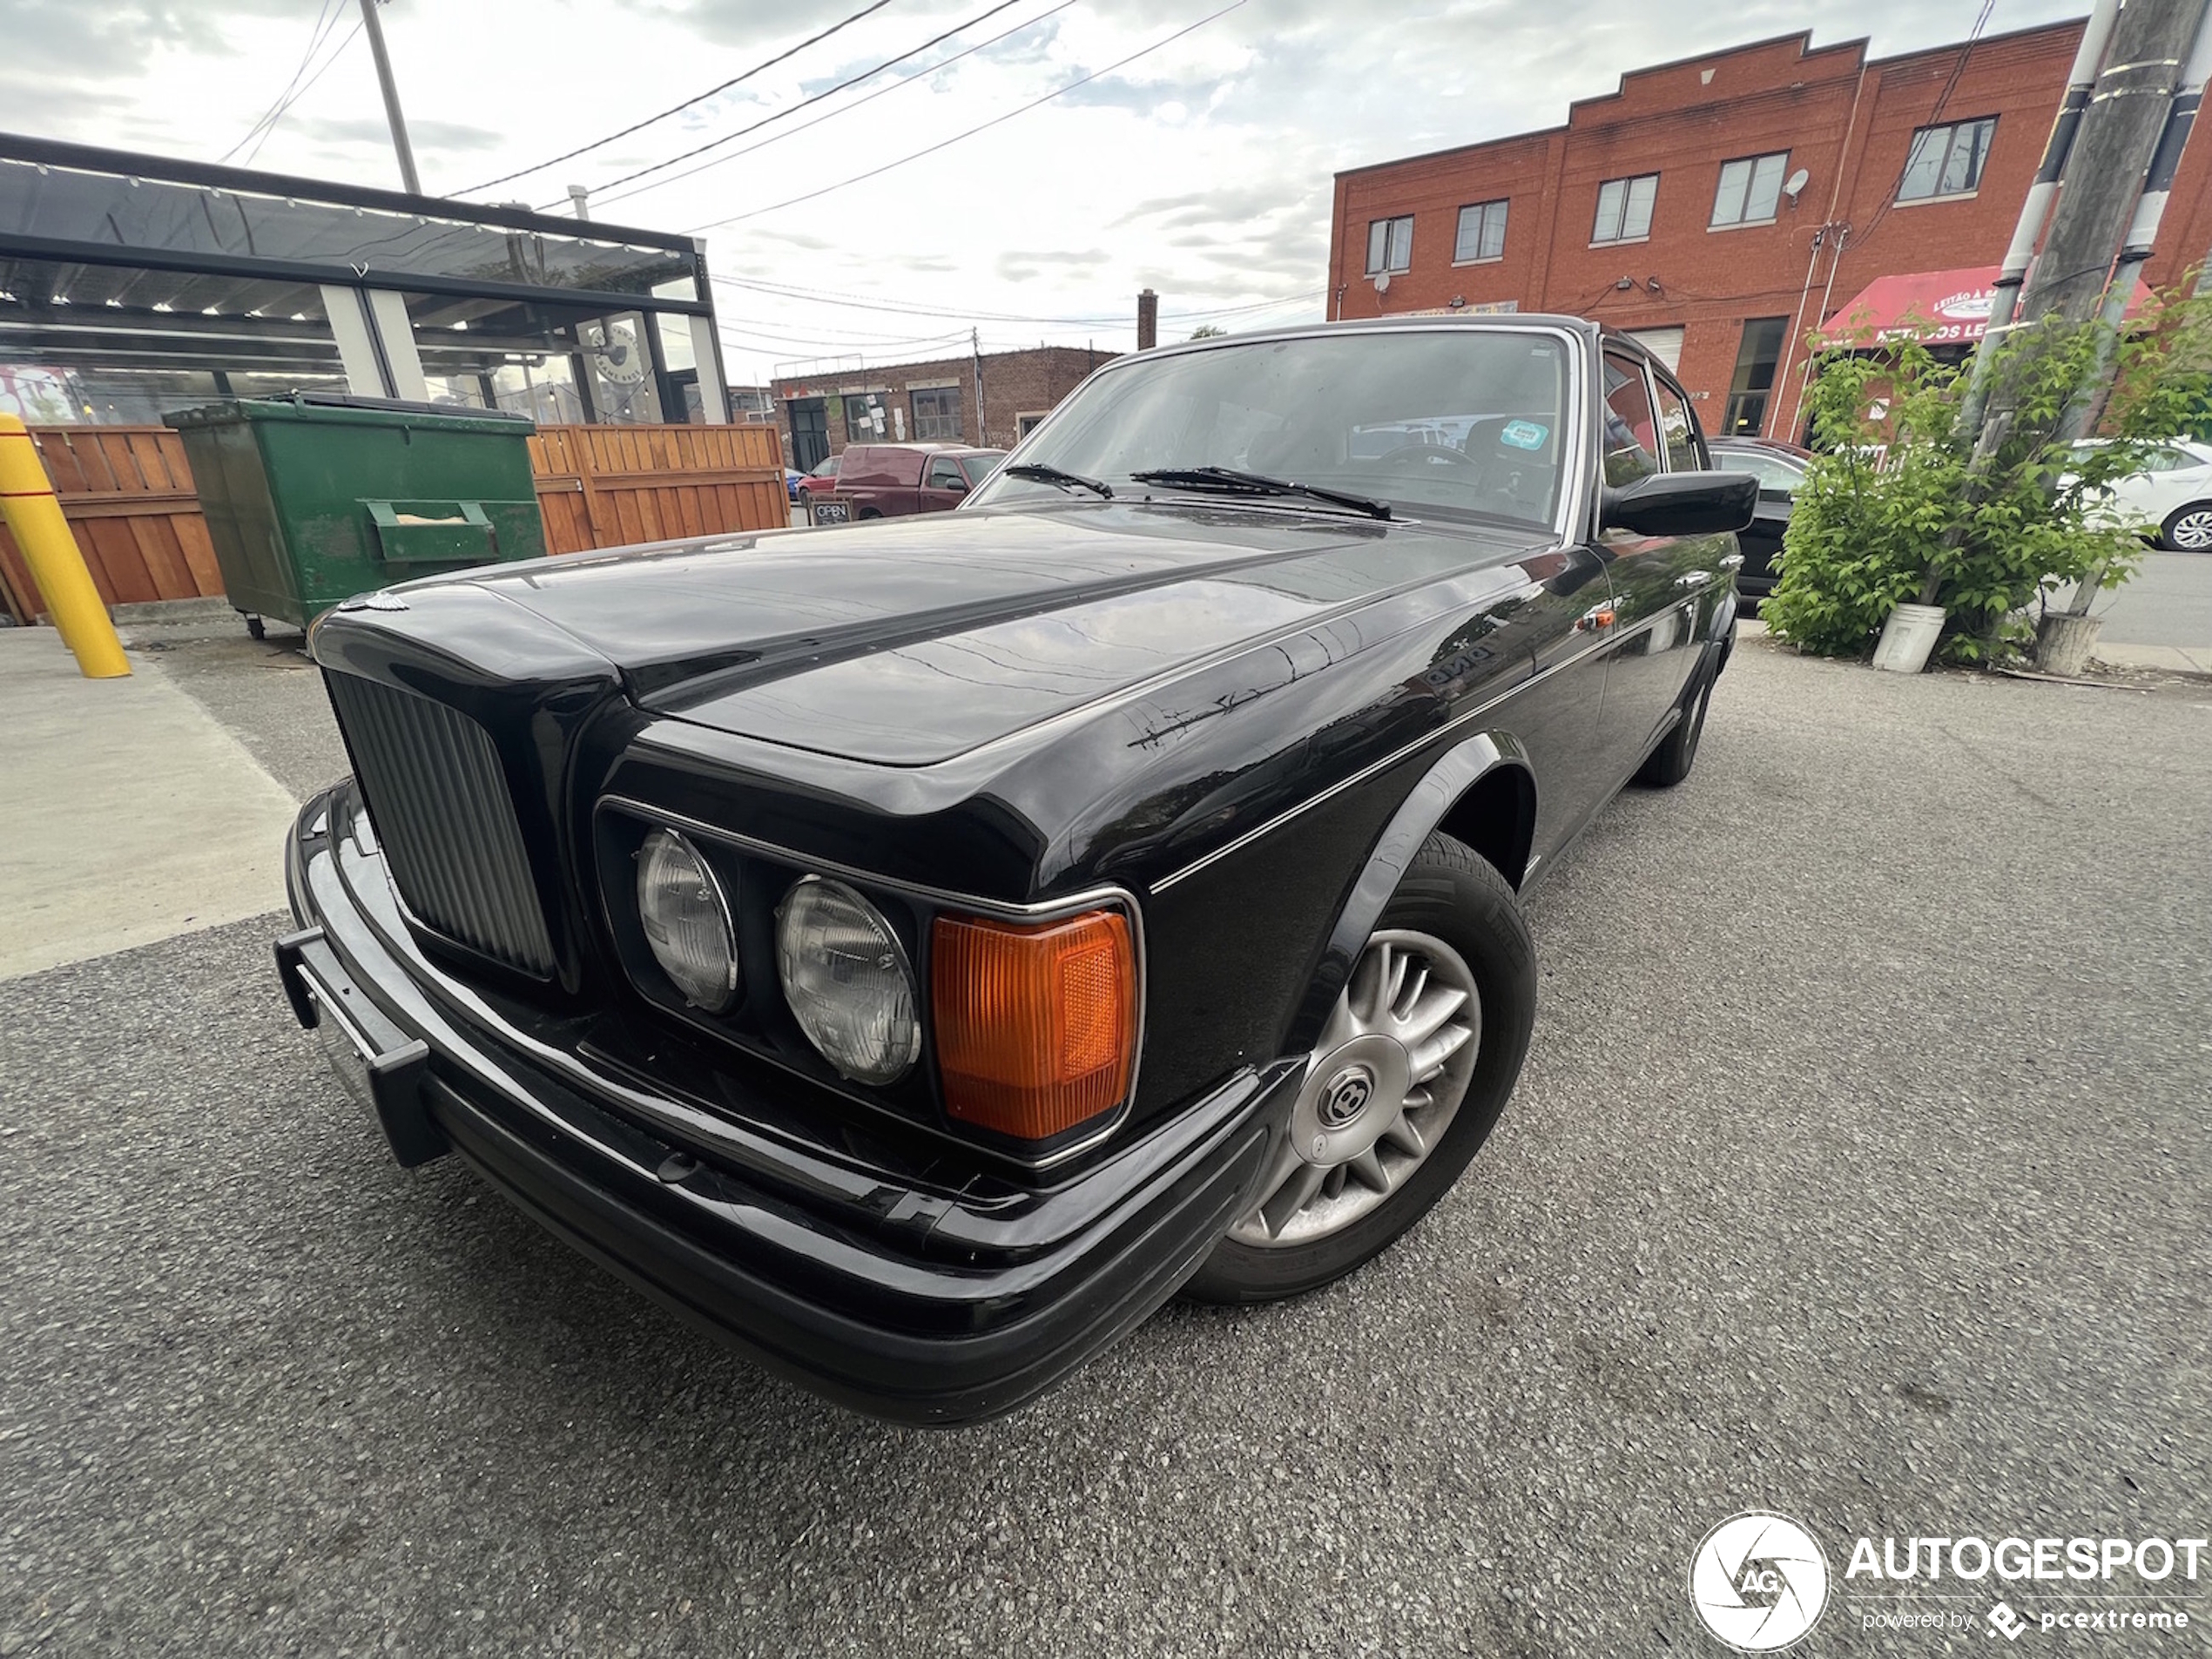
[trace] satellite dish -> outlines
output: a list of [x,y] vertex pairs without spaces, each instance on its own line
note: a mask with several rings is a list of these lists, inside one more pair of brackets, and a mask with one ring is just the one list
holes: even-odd
[[1801,167],[1791,174],[1783,186],[1783,192],[1794,204],[1809,180],[1809,171]]
[[1373,280],[1373,286],[1379,294],[1385,293],[1388,291],[1391,280],[1389,272],[1386,271],[1377,274]]

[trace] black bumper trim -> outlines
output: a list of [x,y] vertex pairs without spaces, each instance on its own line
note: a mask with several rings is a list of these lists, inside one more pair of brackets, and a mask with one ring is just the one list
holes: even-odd
[[[276,956],[294,1013],[338,1042],[341,1070],[368,1094],[398,1161],[410,1165],[449,1150],[558,1238],[765,1366],[841,1403],[894,1421],[949,1426],[1015,1408],[1146,1318],[1199,1266],[1247,1200],[1294,1096],[1297,1069],[1287,1064],[1235,1079],[1089,1170],[1029,1194],[1010,1210],[1004,1190],[972,1212],[968,1196],[909,1189],[877,1167],[842,1189],[759,1160],[755,1168],[671,1133],[673,1109],[629,1110],[624,1086],[603,1085],[572,1055],[554,1071],[482,1006],[466,1013],[446,994],[438,968],[374,918],[381,865],[320,826],[323,799],[303,811],[286,863],[300,928],[277,942]],[[921,1231],[896,1219],[918,1208],[934,1218]]]
[[1255,1125],[1205,1184],[1157,1217],[1072,1294],[1015,1325],[962,1338],[922,1337],[868,1326],[739,1268],[667,1224],[571,1173],[560,1160],[438,1082],[431,1086],[432,1113],[462,1157],[517,1208],[585,1257],[773,1372],[868,1414],[902,1423],[952,1426],[988,1418],[1016,1407],[1148,1317],[1194,1271],[1238,1214],[1266,1144],[1265,1129]]

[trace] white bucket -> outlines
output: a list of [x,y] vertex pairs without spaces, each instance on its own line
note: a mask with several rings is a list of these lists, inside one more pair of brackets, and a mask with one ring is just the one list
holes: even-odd
[[1943,607],[1914,604],[1898,604],[1886,621],[1872,658],[1874,668],[1905,674],[1916,674],[1922,671],[1938,639],[1946,614]]

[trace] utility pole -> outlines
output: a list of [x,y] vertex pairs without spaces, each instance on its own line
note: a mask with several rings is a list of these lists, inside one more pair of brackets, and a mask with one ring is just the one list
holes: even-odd
[[[2026,285],[2013,331],[2055,314],[2065,324],[2085,324],[2101,310],[2114,262],[2131,224],[2208,8],[2208,0],[2129,0],[2113,24],[2108,50],[2064,161],[2065,176],[2047,234]],[[1999,331],[1991,328],[1977,357],[1974,380],[1982,381],[1983,398],[1961,413],[1979,415],[1974,463],[1983,465],[2008,436],[2015,413],[2010,406],[1988,407],[1987,365]]]
[[[2060,440],[2074,441],[2085,435],[2100,395],[2109,385],[2119,334],[2141,268],[2152,255],[2165,206],[2212,67],[2212,3],[2195,0],[2195,35],[2157,137],[2099,311],[2100,335],[2095,368],[2061,417],[2056,435]],[[2065,613],[2070,618],[2086,618],[2105,574],[2102,567],[2078,584]],[[2197,292],[2204,292],[2202,275]]]
[[971,327],[971,344],[974,381],[977,416],[976,428],[978,445],[988,447],[988,431],[985,420],[983,400],[983,374],[980,348],[980,330]]
[[1961,428],[1979,431],[1986,397],[1988,376],[2000,341],[2012,325],[2029,266],[2063,176],[2070,151],[2092,95],[2119,10],[2118,0],[2098,0],[2085,26],[2040,165],[2025,200],[1994,287],[1992,314],[1974,359],[1960,414]]
[[382,94],[403,185],[408,193],[418,195],[422,193],[377,10],[381,0],[361,0],[361,12]]

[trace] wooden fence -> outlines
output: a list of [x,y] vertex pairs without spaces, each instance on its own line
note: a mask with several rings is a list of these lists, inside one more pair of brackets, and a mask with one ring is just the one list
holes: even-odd
[[772,427],[733,425],[543,426],[529,443],[549,552],[558,553],[784,525],[789,522],[779,441]]
[[[32,435],[102,598],[111,604],[219,596],[224,590],[179,434],[165,427],[82,427],[33,428]],[[35,585],[12,538],[0,524],[0,598],[17,622],[29,622],[41,610]]]
[[[563,553],[686,536],[768,529],[789,523],[777,431],[766,426],[545,426],[529,442],[549,553]],[[220,596],[222,582],[179,434],[165,427],[78,426],[33,428],[33,436],[102,598],[110,605]],[[32,621],[41,610],[35,586],[11,537],[0,526],[0,602],[18,622]]]

